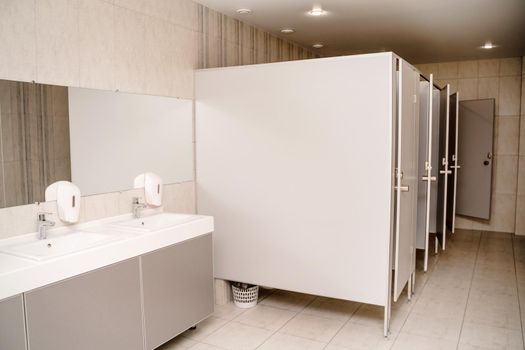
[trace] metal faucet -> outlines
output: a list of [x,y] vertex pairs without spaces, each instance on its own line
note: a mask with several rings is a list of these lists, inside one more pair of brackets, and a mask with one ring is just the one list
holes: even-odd
[[40,240],[48,238],[47,237],[47,229],[48,227],[52,227],[56,224],[55,223],[54,221],[46,220],[46,215],[51,215],[51,213],[43,212],[39,213],[38,214],[38,230],[39,238]]
[[132,209],[133,217],[136,218],[140,218],[140,211],[143,209],[147,208],[147,206],[145,203],[141,203],[139,200],[141,199],[138,197],[133,197],[132,200]]

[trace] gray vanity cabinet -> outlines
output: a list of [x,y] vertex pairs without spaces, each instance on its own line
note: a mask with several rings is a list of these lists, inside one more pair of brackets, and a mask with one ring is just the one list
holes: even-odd
[[140,285],[140,265],[139,258],[135,258],[90,272],[47,286],[26,293],[26,304],[28,339],[29,350],[113,350],[117,349],[136,350],[143,350],[143,336]]
[[25,325],[23,300],[22,295],[16,295],[16,296],[9,298],[0,301],[0,349],[19,350],[26,350]]
[[149,253],[141,257],[146,335],[146,349],[150,350],[155,348],[191,327],[212,314],[214,306],[213,287],[212,237],[211,233]]

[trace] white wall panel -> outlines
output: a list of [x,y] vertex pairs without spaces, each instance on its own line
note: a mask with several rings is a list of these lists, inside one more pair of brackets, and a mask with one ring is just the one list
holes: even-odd
[[196,71],[196,143],[198,212],[215,216],[214,251],[215,277],[386,306],[389,288],[391,227],[393,116],[393,72],[392,53],[378,54]]

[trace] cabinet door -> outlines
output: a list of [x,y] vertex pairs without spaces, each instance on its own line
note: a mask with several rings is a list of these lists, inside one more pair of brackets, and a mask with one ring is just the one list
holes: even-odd
[[28,336],[28,342],[30,350],[113,350],[117,349],[136,350],[143,350],[143,336],[140,291],[140,282],[139,259],[135,258],[94,271],[26,293],[26,305]]
[[0,349],[19,350],[26,350],[25,328],[23,302],[22,295],[19,295],[0,301]]
[[213,313],[214,301],[213,292],[212,237],[210,233],[208,235],[203,236],[158,250],[141,257],[143,280],[144,305],[146,336],[146,346],[148,350],[155,348],[176,336]]

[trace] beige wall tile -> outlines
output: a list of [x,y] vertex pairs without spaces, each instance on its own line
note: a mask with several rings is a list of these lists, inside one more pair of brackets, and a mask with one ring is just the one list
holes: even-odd
[[458,62],[447,62],[445,63],[439,63],[438,66],[438,72],[437,74],[439,79],[445,79],[458,78]]
[[[498,99],[499,95],[499,77],[492,77],[490,78],[479,78],[478,83],[478,98],[482,99],[487,98],[493,98]],[[496,111],[497,113],[497,108]]]
[[520,111],[521,115],[525,115],[525,75],[522,75],[521,90],[521,104]]
[[0,2],[0,47],[2,47],[2,54],[0,54],[0,78],[27,81],[36,80],[36,57],[35,24],[35,0],[6,0]]
[[[169,22],[153,17],[147,16],[145,19],[145,51],[147,54],[145,55],[144,84],[145,90],[148,94],[165,96],[170,95],[170,87],[174,79],[177,79],[176,72],[177,67],[175,63],[176,45],[178,41],[175,35],[175,25]],[[174,39],[172,40],[165,40],[166,36]]]
[[113,4],[117,6],[133,10],[139,12],[145,12],[147,7],[147,0],[113,0]]
[[517,200],[516,217],[516,234],[519,235],[525,235],[525,195],[520,195]]
[[170,20],[176,24],[190,30],[195,31],[199,29],[198,22],[199,24],[198,17],[199,6],[196,2],[189,0],[157,0],[155,1],[166,2],[170,5]]
[[491,216],[489,221],[473,219],[473,229],[476,230],[494,231],[505,232],[514,232],[515,226],[516,202],[516,194],[500,194],[492,193],[491,210]]
[[202,26],[204,34],[208,35],[212,39],[222,39],[222,22],[223,16],[217,12],[207,8],[202,8]]
[[225,66],[236,66],[240,64],[241,60],[241,50],[240,46],[234,43],[230,42],[227,42],[223,44],[223,45],[225,49],[223,52],[224,55],[223,58],[224,59],[223,64]]
[[517,187],[518,171],[518,156],[498,155],[494,158],[493,179],[493,192],[497,193],[506,194],[516,194]]
[[115,82],[116,88],[121,91],[141,93],[145,91],[145,48],[145,15],[125,8],[115,7],[114,20],[115,50],[114,62]]
[[0,238],[5,238],[19,234],[34,232],[36,232],[37,218],[37,205],[33,204],[25,205],[1,209],[0,210]]
[[518,167],[518,180],[517,178],[518,185],[517,194],[520,195],[525,195],[525,156],[519,156]]
[[460,61],[458,64],[458,77],[461,78],[477,78],[478,76],[478,61],[474,60],[475,61]]
[[270,62],[279,62],[281,59],[281,48],[282,40],[274,36],[271,36],[270,39],[269,47],[270,53]]
[[182,27],[175,26],[174,43],[175,41],[174,56],[174,63],[175,71],[174,76],[171,80],[170,91],[170,95],[185,98],[193,98],[194,89],[193,70],[197,68],[198,58],[198,40],[199,34]]
[[455,227],[459,229],[473,230],[473,221],[468,218],[462,216],[456,215],[455,222]]
[[430,74],[434,74],[434,79],[438,78],[437,77],[438,71],[438,65],[436,64],[420,64],[415,66],[427,77],[431,76],[430,75]]
[[114,6],[102,0],[79,0],[79,42],[78,46],[79,50],[79,86],[84,87],[111,90],[115,90],[114,63],[114,33],[113,29],[114,13]]
[[520,114],[521,83],[521,76],[511,76],[509,77],[500,77],[499,90],[499,116],[515,116]]
[[164,186],[164,196],[167,200],[163,200],[163,204],[164,210],[168,212],[172,212],[194,214],[196,209],[195,204],[195,183],[193,181],[176,184],[169,184]]
[[79,82],[79,42],[78,21],[79,17],[78,6],[78,0],[40,0],[36,2],[36,28],[37,82],[44,83],[71,86],[78,86]]
[[222,16],[222,39],[226,41],[235,45],[241,45],[240,38],[240,22],[233,18],[226,16]]
[[516,200],[516,194],[497,194],[497,193],[493,195],[493,201],[494,205],[493,212],[493,216],[491,220],[494,224],[494,230],[501,232],[509,232],[513,233],[515,229]]
[[520,149],[519,153],[521,156],[525,156],[525,116],[521,116],[520,123]]
[[477,99],[478,97],[478,79],[476,78],[468,78],[464,79],[459,79],[458,82],[458,88],[460,100],[468,100]]
[[521,57],[513,57],[511,58],[504,58],[500,60],[500,71],[499,75],[502,76],[521,75],[521,67],[522,63],[521,61]]
[[99,219],[107,217],[115,216],[120,214],[119,207],[120,200],[119,196],[119,192],[111,192],[113,193],[108,193],[88,196],[82,197],[83,201],[82,201],[84,217],[83,217],[82,221],[87,221]]
[[255,50],[255,31],[254,27],[242,22],[240,22],[240,43],[244,51],[245,50]]
[[494,150],[496,155],[518,155],[519,135],[519,117],[497,117],[495,125],[495,143]]
[[255,51],[250,49],[242,48],[242,53],[241,64],[244,65],[254,64],[255,62]]
[[479,74],[478,72],[479,77],[494,77],[499,75],[499,68],[500,60],[498,59],[491,59],[487,60],[482,60],[478,61],[479,67]]

